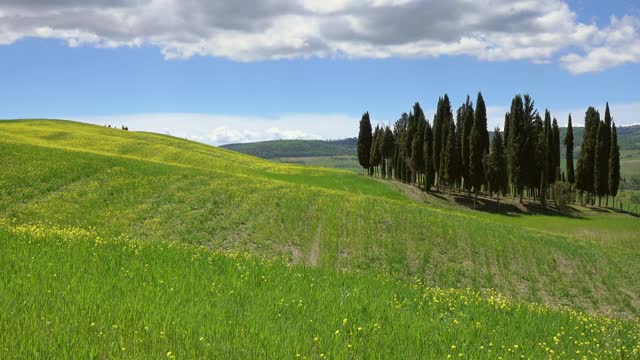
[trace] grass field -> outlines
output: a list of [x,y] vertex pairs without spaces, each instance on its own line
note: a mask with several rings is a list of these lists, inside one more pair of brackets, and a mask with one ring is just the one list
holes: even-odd
[[339,273],[297,266],[289,267],[276,260],[257,260],[244,254],[216,253],[206,249],[159,242],[143,242],[126,239],[103,240],[90,230],[49,226],[22,226],[4,222],[0,226],[1,293],[11,295],[0,297],[0,351],[5,357],[126,358],[254,358],[258,357],[285,358],[390,358],[462,358],[579,357],[583,356],[626,357],[637,355],[640,344],[640,322],[593,317],[567,310],[553,310],[543,306],[511,301],[495,293],[461,290],[428,288],[419,282],[409,284],[389,279]]
[[[478,357],[491,341],[506,356],[518,351],[538,357],[551,351],[575,358],[580,351],[631,355],[638,345],[637,317],[640,312],[639,220],[631,215],[587,212],[575,217],[539,215],[515,216],[496,215],[415,201],[391,185],[346,171],[281,164],[167,136],[130,132],[63,121],[4,121],[0,123],[0,193],[2,294],[3,317],[0,323],[0,349],[26,355],[58,348],[60,357],[97,356],[129,357],[166,356],[193,357],[197,354],[291,357],[296,355],[346,357],[353,348],[362,357],[384,357],[392,347],[410,357],[417,355]],[[496,291],[512,299],[502,310],[489,295],[474,295]],[[357,337],[357,326],[372,332],[380,324],[380,337]],[[77,348],[62,340],[82,328]],[[590,312],[594,317],[549,309],[545,306]],[[554,336],[564,331],[565,340],[555,344]],[[593,329],[593,340],[577,340]]]

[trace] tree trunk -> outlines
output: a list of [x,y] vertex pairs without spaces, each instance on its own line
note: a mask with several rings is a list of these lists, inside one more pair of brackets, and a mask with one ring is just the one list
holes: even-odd
[[474,188],[475,193],[474,200],[474,209],[476,209],[477,204],[478,192],[479,192],[477,188],[478,187]]
[[605,205],[608,209],[609,205],[609,194],[606,194],[606,205]]
[[497,205],[498,213],[500,213],[500,199],[499,190],[496,195],[497,201]]

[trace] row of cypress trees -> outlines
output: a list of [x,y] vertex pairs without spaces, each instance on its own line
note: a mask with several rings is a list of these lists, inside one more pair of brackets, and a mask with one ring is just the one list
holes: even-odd
[[482,94],[478,93],[475,108],[469,97],[456,111],[455,121],[449,98],[446,94],[438,100],[437,109],[432,122],[427,121],[420,104],[416,102],[409,114],[405,113],[391,126],[378,126],[372,129],[369,113],[365,113],[361,118],[357,150],[359,163],[371,175],[413,184],[430,192],[434,186],[437,191],[444,190],[450,194],[453,189],[474,194],[474,207],[480,191],[485,191],[491,196],[495,193],[499,198],[500,194],[518,196],[521,204],[525,195],[545,204],[551,184],[568,183],[572,193],[574,188],[580,191],[580,200],[585,193],[591,194],[592,205],[596,196],[600,197],[606,196],[608,207],[608,195],[616,196],[619,183],[619,148],[617,144],[616,131],[607,105],[604,122],[592,106],[587,110],[585,120],[585,134],[576,171],[573,164],[573,137],[572,120],[570,115],[567,132],[563,142],[566,147],[566,172],[561,171],[560,133],[557,121],[546,109],[543,119],[535,108],[535,103],[529,95],[517,95],[513,98],[510,110],[505,116],[504,134],[497,127],[490,142],[487,127],[487,110]]

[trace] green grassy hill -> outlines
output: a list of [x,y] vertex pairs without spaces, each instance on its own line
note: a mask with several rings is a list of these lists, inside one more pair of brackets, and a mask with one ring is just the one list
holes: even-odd
[[[347,171],[282,164],[163,135],[131,132],[64,121],[1,121],[0,126],[0,288],[1,298],[0,349],[27,357],[53,353],[61,357],[152,357],[165,356],[192,357],[243,354],[247,356],[294,357],[297,353],[309,357],[351,357],[350,350],[365,357],[387,357],[390,353],[415,357],[477,356],[528,354],[532,357],[597,353],[637,353],[640,331],[636,318],[640,312],[639,220],[629,215],[583,211],[566,217],[539,215],[503,216],[428,205],[401,194],[394,186]],[[490,291],[502,293],[514,300],[508,301]],[[595,316],[576,314],[573,310],[589,312]]]

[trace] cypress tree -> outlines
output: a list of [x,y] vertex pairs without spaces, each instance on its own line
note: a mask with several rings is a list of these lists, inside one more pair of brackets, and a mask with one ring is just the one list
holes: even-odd
[[365,112],[362,117],[360,123],[358,139],[357,144],[357,154],[360,165],[365,169],[370,169],[370,158],[372,142],[372,129],[369,114],[368,112]]
[[449,122],[449,128],[447,132],[447,138],[445,155],[444,164],[445,162],[444,177],[448,184],[449,188],[449,195],[454,184],[457,178],[458,170],[458,152],[457,137],[455,129],[455,125],[451,118]]
[[510,116],[510,113],[506,112],[508,113],[505,113],[504,128],[504,142],[505,150],[508,146],[509,132]]
[[450,123],[453,123],[453,116],[449,99],[446,93],[443,99],[442,113],[440,115],[442,123],[442,135],[441,144],[442,146],[440,156],[440,167],[438,170],[438,178],[439,180],[445,175],[446,169],[445,159],[446,155],[446,149],[448,137],[448,133],[450,129]]
[[497,195],[498,212],[500,208],[500,193],[505,193],[508,187],[507,172],[507,164],[505,152],[505,149],[499,127],[494,129],[493,139],[490,145],[490,151],[487,160],[487,178],[489,185],[489,189],[490,193],[495,191]]
[[594,163],[597,132],[600,121],[600,116],[597,110],[590,106],[585,113],[585,126],[582,145],[576,169],[576,187],[580,190],[581,194],[585,192],[593,194],[594,192]]
[[387,178],[391,178],[392,172],[392,167],[390,163],[393,156],[394,148],[394,143],[395,141],[393,133],[389,126],[386,126],[385,131],[382,153],[386,163],[386,172]]
[[553,139],[553,161],[554,181],[560,181],[560,168],[561,164],[560,159],[561,154],[560,147],[560,136],[558,122],[554,116],[552,125]]
[[[474,190],[474,208],[476,207],[478,194],[481,187],[485,182],[484,166],[483,162],[484,152],[484,131],[486,131],[486,113],[477,102],[474,117],[474,124],[470,136],[469,169],[470,184]],[[479,100],[481,100],[481,96],[479,94]]]
[[[509,128],[509,141],[507,150],[508,168],[509,176],[514,187],[514,196],[519,193],[520,197],[520,203],[522,203],[523,188],[526,183],[523,168],[527,164],[523,164],[523,153],[526,149],[522,140],[525,135],[525,119],[523,99],[521,95],[516,95],[512,101],[510,113]],[[473,142],[473,134],[472,139]]]
[[598,198],[599,203],[598,206],[601,206],[602,197],[609,191],[608,186],[608,164],[607,160],[610,149],[606,147],[606,123],[601,120],[597,132],[595,153],[594,160],[594,170],[593,174],[594,178],[594,190]]
[[438,103],[436,112],[434,116],[433,135],[433,152],[432,150],[434,168],[436,173],[436,184],[439,189],[439,177],[441,176],[440,172],[439,174],[442,145],[442,140],[443,114],[443,105],[444,101],[442,97],[439,97]]
[[470,137],[474,122],[474,111],[472,103],[469,96],[467,96],[467,100],[463,106],[462,123],[462,129],[457,129],[461,134],[459,147],[460,145],[461,161],[460,163],[461,167],[461,175],[464,179],[464,186],[467,191],[471,192],[470,170],[469,172],[470,164]]
[[545,197],[548,181],[548,161],[549,157],[548,150],[548,139],[546,129],[546,121],[543,122],[539,114],[534,121],[533,133],[536,140],[535,151],[535,167],[539,175],[539,188],[540,200],[544,207],[547,198]]
[[608,171],[609,173],[609,160],[611,144],[611,134],[612,118],[610,114],[609,105],[607,101],[606,105],[604,119],[605,124],[604,135],[604,141],[605,151],[604,149],[605,164],[603,169],[604,173],[604,180],[606,183],[602,185],[606,188],[605,195],[606,193],[606,205],[608,208],[609,183],[608,185],[609,176]]
[[619,147],[617,141],[617,130],[615,124],[616,123],[612,123],[611,136],[610,148],[609,165],[609,192],[613,198],[613,205],[615,209],[615,198],[617,194],[619,186],[620,178],[620,154]]
[[478,123],[480,133],[481,141],[481,148],[482,154],[489,154],[489,135],[487,127],[487,119],[486,106],[481,92],[479,92],[477,97],[475,114],[475,118],[474,125]]
[[537,189],[539,185],[539,174],[535,166],[535,156],[536,138],[534,132],[534,120],[539,117],[537,110],[535,110],[535,102],[527,93],[523,97],[524,102],[523,107],[524,121],[520,130],[520,137],[518,141],[521,142],[520,162],[522,166],[521,168],[523,181],[523,191],[525,186],[528,186],[531,193],[535,193],[535,189]]
[[371,175],[376,175],[376,168],[380,165],[381,161],[380,144],[381,138],[381,134],[380,127],[376,126],[373,134],[372,143],[370,157],[370,161]]
[[411,162],[414,169],[414,181],[418,181],[420,176],[424,171],[424,156],[423,158],[424,150],[424,125],[419,122],[417,131],[412,142],[412,151]]
[[574,171],[573,158],[574,142],[572,124],[572,118],[569,114],[567,131],[564,140],[564,144],[566,148],[566,169],[567,181],[572,184],[575,182]]
[[[554,182],[554,178],[555,170],[554,172],[553,149],[553,136],[551,122],[551,116],[549,111],[545,110],[544,128],[545,140],[545,166],[544,171],[546,175],[546,183],[549,184]],[[545,196],[544,193],[540,195]]]
[[429,192],[434,182],[435,172],[432,153],[433,151],[433,134],[432,129],[428,121],[425,126],[424,137],[424,150],[425,170],[425,174],[424,183],[425,191]]

